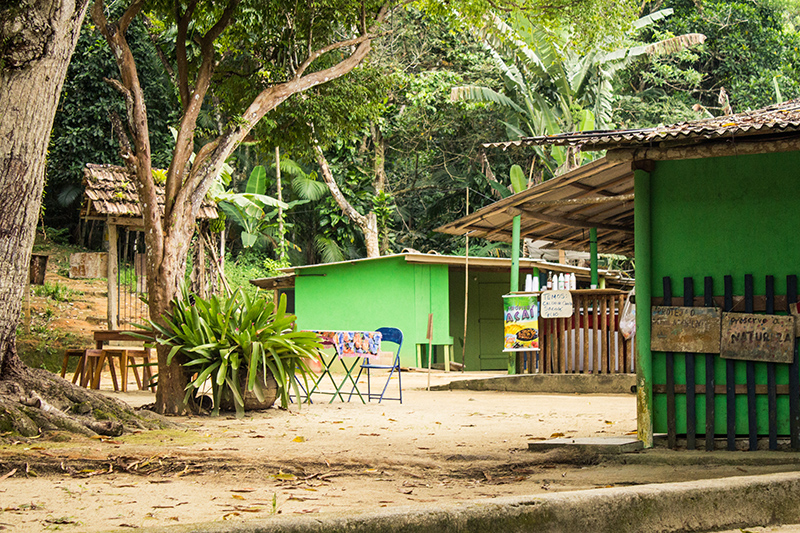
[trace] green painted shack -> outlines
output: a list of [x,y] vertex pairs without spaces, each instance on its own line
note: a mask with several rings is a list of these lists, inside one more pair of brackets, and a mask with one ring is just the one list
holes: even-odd
[[[511,259],[448,256],[435,254],[404,253],[374,258],[296,267],[284,269],[281,276],[251,280],[253,284],[261,288],[286,293],[296,315],[300,329],[325,330],[372,330],[385,326],[398,327],[404,332],[404,345],[401,351],[401,365],[418,367],[427,365],[427,340],[428,317],[432,314],[432,343],[434,347],[433,364],[444,364],[447,358],[461,364],[464,340],[465,293],[468,294],[466,348],[464,355],[465,370],[508,370],[508,356],[503,351],[503,295],[509,292]],[[522,259],[519,264],[522,273],[530,273],[536,268],[558,272],[574,272],[580,281],[589,282],[590,270],[586,268]],[[464,280],[469,275],[468,289]],[[615,273],[607,273],[612,281]]]
[[787,315],[787,306],[797,299],[797,279],[800,269],[800,100],[794,100],[756,111],[640,130],[588,132],[527,139],[520,144],[580,146],[582,150],[607,150],[606,158],[612,165],[626,164],[634,171],[635,195],[634,201],[638,361],[637,365],[639,436],[647,445],[653,443],[653,433],[666,433],[671,446],[684,438],[687,447],[777,448],[779,437],[788,437],[792,449],[800,450],[800,378],[796,339],[787,341],[794,354],[791,364],[771,361],[778,349],[759,355],[753,350],[744,361],[721,357],[720,353],[663,352],[651,348],[651,319],[653,306],[717,307],[725,312]]

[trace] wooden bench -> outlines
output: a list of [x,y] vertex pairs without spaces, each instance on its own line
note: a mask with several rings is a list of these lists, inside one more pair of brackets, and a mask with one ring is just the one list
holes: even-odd
[[[97,350],[102,350],[109,361],[109,365],[116,390],[118,390],[113,367],[113,358],[119,358],[121,392],[127,392],[127,383],[128,369],[132,368],[139,390],[145,390],[150,389],[155,392],[155,385],[151,371],[150,348],[143,348],[123,346],[105,346],[105,343],[113,341],[138,341],[123,330],[99,330],[94,332],[94,338]],[[137,369],[142,367],[142,376],[141,380]],[[99,387],[99,375],[96,381]],[[141,359],[141,363],[136,362]]]

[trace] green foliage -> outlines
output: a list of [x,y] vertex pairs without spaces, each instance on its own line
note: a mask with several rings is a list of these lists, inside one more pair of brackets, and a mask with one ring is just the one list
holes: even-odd
[[[288,408],[290,389],[299,397],[296,375],[306,381],[312,373],[306,362],[318,358],[321,345],[314,333],[296,330],[296,316],[285,313],[286,301],[284,295],[277,307],[260,297],[252,298],[238,290],[229,298],[212,297],[207,300],[189,294],[184,286],[181,297],[173,301],[172,312],[163,317],[165,325],[150,322],[150,328],[159,334],[158,343],[171,347],[167,363],[179,352],[187,357],[186,367],[197,374],[187,387],[187,397],[210,381],[214,405],[212,415],[219,415],[219,404],[224,389],[229,390],[233,396],[237,417],[244,416],[244,390],[252,391],[263,402],[264,391],[257,377],[260,371],[264,377],[270,372],[278,384],[278,394],[283,408]],[[242,389],[241,378],[246,375],[246,389]]]
[[45,281],[43,285],[34,285],[31,292],[36,296],[49,298],[58,302],[69,302],[74,300],[76,296],[83,295],[82,291],[76,291],[58,282],[52,283]]
[[259,289],[250,283],[248,280],[274,276],[280,273],[278,269],[290,266],[289,261],[282,262],[271,259],[266,253],[257,251],[253,249],[248,249],[240,252],[235,258],[229,253],[225,260],[225,275],[233,291],[240,290],[253,299],[259,293]]
[[[120,164],[118,142],[112,131],[109,115],[112,110],[124,118],[126,113],[124,103],[117,92],[103,78],[118,78],[119,73],[111,52],[87,15],[70,64],[60,98],[51,136],[47,161],[47,176],[44,219],[46,224],[61,228],[74,227],[78,219],[78,202],[82,194],[83,167],[88,163],[103,164]],[[168,126],[177,119],[177,104],[171,83],[142,22],[136,18],[128,30],[127,38],[136,59],[147,105],[149,129],[153,155],[153,166],[166,168],[169,164],[173,142]]]
[[[504,19],[494,15],[481,34],[484,43],[493,58],[504,83],[503,93],[483,86],[458,86],[453,88],[452,99],[491,103],[502,113],[509,137],[513,139],[529,136],[553,135],[564,132],[587,131],[612,127],[612,115],[615,96],[612,82],[618,71],[635,58],[640,56],[679,52],[703,40],[703,35],[683,35],[677,38],[635,47],[628,42],[607,38],[596,44],[594,49],[587,51],[575,47],[572,34],[563,30],[551,30],[520,12],[515,12]],[[546,170],[545,178],[571,170],[592,157],[578,151],[573,147],[534,147],[540,163]],[[671,14],[672,10],[661,10],[633,22],[631,27],[638,29],[649,26]]]
[[[697,32],[707,35],[705,44],[688,54],[647,58],[636,63],[621,77],[620,87],[629,98],[620,104],[620,115],[626,126],[633,127],[678,121],[691,115],[695,118],[722,114],[725,106],[720,101],[720,90],[725,88],[733,113],[761,107],[778,102],[779,94],[785,99],[800,97],[800,36],[790,22],[798,10],[790,4],[770,1],[712,0],[699,4],[690,0],[667,0],[662,6],[674,9],[674,15],[645,32],[645,37]],[[636,106],[636,99],[641,100],[641,106]]]

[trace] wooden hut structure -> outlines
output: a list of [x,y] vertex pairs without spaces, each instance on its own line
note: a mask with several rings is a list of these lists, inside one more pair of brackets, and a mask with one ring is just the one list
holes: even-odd
[[[603,252],[632,256],[634,245],[633,210],[634,202],[634,176],[629,164],[610,162],[602,158],[567,173],[551,179],[489,205],[469,215],[435,229],[445,233],[509,242],[513,239],[513,219],[520,216],[520,237],[549,242],[548,249],[588,251],[592,245]],[[591,288],[590,283],[582,283],[579,289],[571,291],[575,312],[569,317],[539,318],[539,372],[547,374],[629,374],[635,371],[633,343],[621,334],[619,324],[626,295],[633,283],[632,278],[615,283],[616,288],[606,288],[604,276],[600,276],[599,288]],[[542,278],[540,285],[544,288],[547,271],[538,270]],[[507,148],[510,143],[497,143],[488,146]],[[513,287],[510,292],[515,293],[521,288]],[[518,359],[516,367],[524,366]]]
[[672,448],[684,439],[686,448],[779,449],[779,437],[788,438],[791,449],[800,452],[800,367],[797,336],[800,262],[800,234],[797,230],[798,172],[800,165],[800,98],[753,111],[637,130],[579,132],[505,142],[503,148],[545,145],[580,147],[584,151],[605,150],[608,162],[633,172],[636,270],[636,318],[638,434],[645,445],[653,445],[653,433],[665,433]]
[[[84,170],[84,198],[81,210],[81,218],[85,220],[99,220],[105,223],[107,232],[108,252],[108,328],[114,330],[125,327],[132,322],[146,320],[147,316],[146,305],[142,298],[146,293],[144,234],[144,223],[134,179],[123,166],[87,164]],[[217,209],[213,202],[205,199],[198,214],[198,220],[217,219]],[[164,186],[157,184],[160,209],[163,214],[164,196]]]

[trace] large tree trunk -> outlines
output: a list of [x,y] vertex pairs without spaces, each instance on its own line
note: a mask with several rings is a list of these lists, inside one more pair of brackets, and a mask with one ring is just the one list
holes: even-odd
[[[33,437],[43,430],[63,430],[88,435],[121,433],[124,426],[141,428],[154,426],[134,414],[130,406],[76,386],[47,371],[27,368],[18,357],[16,347],[16,329],[19,322],[24,289],[28,286],[29,265],[43,189],[46,151],[59,96],[85,13],[87,1],[52,0],[32,2],[25,1],[0,9],[0,429]],[[100,417],[116,419],[99,421]]]
[[88,0],[55,0],[34,2],[29,0],[0,10],[0,126],[0,379],[13,379],[26,369],[16,355],[16,333],[24,289],[28,283],[28,267],[39,213],[44,182],[45,157],[58,100],[71,56],[77,41]]

